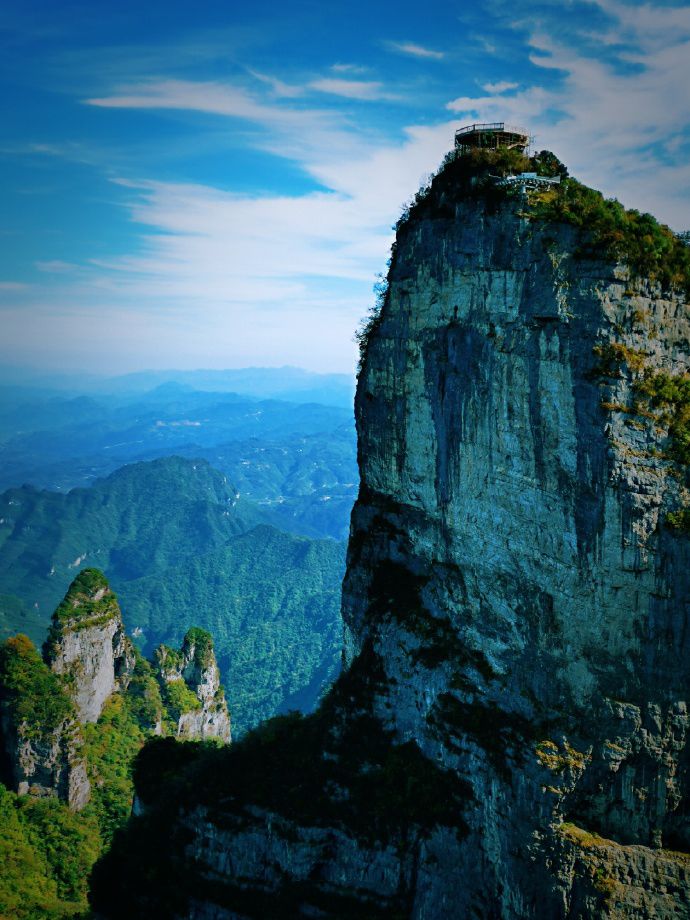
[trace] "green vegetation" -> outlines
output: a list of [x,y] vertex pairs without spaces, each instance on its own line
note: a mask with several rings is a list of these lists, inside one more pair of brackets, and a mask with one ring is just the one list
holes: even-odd
[[605,199],[603,195],[568,176],[567,168],[549,151],[543,151],[529,159],[516,151],[506,150],[490,151],[474,150],[465,154],[449,153],[437,175],[429,185],[418,193],[413,203],[403,213],[399,226],[403,226],[419,209],[420,216],[450,216],[449,210],[458,194],[480,196],[492,207],[517,193],[515,188],[497,185],[490,177],[531,172],[547,177],[562,176],[560,184],[528,193],[530,216],[535,219],[569,224],[579,230],[576,256],[627,264],[634,276],[657,282],[665,289],[674,287],[690,293],[690,250],[685,239],[675,234],[665,225],[659,224],[652,215],[625,209],[616,199]]
[[128,686],[126,698],[129,711],[134,718],[140,730],[145,733],[149,733],[157,724],[163,715],[163,704],[159,684],[151,665],[135,647],[135,667]]
[[[683,465],[690,463],[690,374],[685,373],[673,375],[646,367],[644,354],[628,346],[617,343],[606,343],[593,349],[599,360],[590,373],[590,378],[597,379],[603,377],[615,378],[621,376],[621,366],[626,364],[636,377],[633,383],[634,402],[631,407],[602,402],[603,407],[612,411],[622,411],[651,419],[659,423],[668,425],[671,442],[664,455]],[[678,512],[670,515],[667,523],[676,529],[685,529]]]
[[657,282],[665,289],[678,288],[690,294],[690,248],[666,226],[658,223],[652,215],[625,209],[616,199],[605,199],[601,193],[585,186],[573,179],[569,179],[560,186],[535,195],[532,212],[532,217],[571,224],[580,230],[581,234],[576,254],[583,258],[593,258],[627,264],[634,276]]
[[203,668],[209,667],[214,656],[213,638],[209,632],[199,627],[194,627],[185,634],[183,642],[183,649],[194,647],[194,660]]
[[182,668],[183,662],[183,656],[182,651],[163,644],[162,644],[154,650],[154,662],[158,668],[164,668],[169,671]]
[[690,464],[690,374],[672,375],[654,372],[648,369],[643,378],[635,387],[637,397],[648,400],[655,409],[667,409],[661,419],[669,422],[669,434],[672,440],[668,453],[671,458],[682,464]]
[[82,813],[88,817],[93,814],[97,820],[102,842],[105,846],[109,844],[116,829],[124,825],[131,812],[134,790],[131,773],[132,762],[144,743],[146,735],[141,729],[129,694],[113,694],[108,701],[99,720],[83,726],[84,746],[92,792],[91,800]]
[[[605,199],[602,194],[569,177],[567,169],[551,151],[543,151],[530,158],[514,150],[500,149],[495,151],[475,149],[463,154],[456,150],[448,153],[436,175],[405,205],[396,226],[397,233],[402,234],[415,219],[454,219],[457,201],[469,198],[481,198],[490,212],[520,193],[516,187],[498,184],[495,179],[530,171],[545,177],[561,176],[561,183],[529,192],[524,202],[526,213],[534,220],[568,224],[577,230],[575,257],[627,264],[632,276],[659,283],[663,289],[680,289],[690,296],[690,249],[685,238],[677,235],[650,215],[626,209],[615,199]],[[378,327],[396,257],[396,248],[394,243],[387,279],[381,279],[375,288],[377,295],[376,302],[362,324],[356,336],[360,349],[360,371],[363,364],[368,336]]]
[[[74,561],[89,551],[85,565],[97,563],[117,593],[127,631],[143,630],[137,639],[146,655],[162,643],[180,648],[186,631],[197,625],[213,633],[219,666],[238,733],[287,707],[312,709],[323,688],[338,671],[341,645],[340,593],[345,564],[345,546],[334,541],[301,538],[262,524],[264,513],[236,499],[236,489],[204,461],[169,458],[130,466],[88,489],[75,489],[69,496],[23,488],[0,495],[0,516],[14,522],[3,546],[0,587],[22,609],[55,610],[74,578]],[[312,480],[302,483],[302,467],[286,454],[284,476],[292,475],[291,490],[312,489]],[[46,635],[36,616],[26,626],[41,626],[29,634],[38,646]],[[79,622],[95,620],[100,612],[86,610]],[[68,620],[75,612],[66,604],[61,611]]]
[[227,546],[182,564],[178,567],[118,586],[120,601],[128,622],[142,627],[147,638],[160,637],[167,645],[181,646],[186,632],[193,622],[212,633],[215,650],[236,734],[287,708],[313,709],[323,687],[338,673],[342,640],[340,603],[345,547],[332,541],[310,541],[263,526],[231,540]]
[[559,775],[569,771],[577,777],[591,759],[591,750],[583,753],[578,751],[566,741],[560,746],[550,740],[541,740],[536,747],[536,752],[539,762],[553,773]]
[[23,601],[11,595],[0,594],[0,641],[18,634],[33,635],[41,635],[45,628],[45,620],[37,611],[29,609]]
[[690,533],[690,509],[684,509],[676,512],[669,512],[666,517],[666,525],[673,531],[684,533]]
[[[67,495],[29,488],[13,489],[0,496],[0,515],[11,528],[5,535],[0,570],[0,592],[19,598],[30,608],[37,604],[47,627],[50,616],[65,596],[74,577],[76,565],[97,565],[119,595],[118,585],[138,577],[167,569],[192,557],[215,550],[264,519],[259,508],[233,506],[237,496],[221,472],[211,469],[207,462],[170,457],[160,461],[133,464],[86,489],[75,489]],[[37,645],[44,639],[43,633],[31,636]],[[70,616],[69,607],[63,613]]]
[[614,378],[620,376],[620,368],[624,363],[634,372],[638,374],[643,371],[645,364],[645,356],[640,352],[628,346],[617,343],[607,343],[594,347],[593,352],[599,359],[589,376],[593,378],[607,377]]
[[109,620],[120,614],[116,595],[112,592],[104,575],[99,569],[88,568],[81,571],[70,585],[67,593],[54,612],[43,649],[45,657],[49,661],[55,657],[60,637],[66,630],[79,631],[92,627],[105,625]]
[[[92,864],[109,847],[115,833],[125,825],[131,813],[134,791],[131,764],[157,723],[173,731],[180,712],[201,708],[201,703],[182,680],[169,684],[164,707],[158,681],[150,664],[135,651],[135,666],[127,691],[110,696],[98,721],[82,726],[81,754],[85,757],[91,792],[90,802],[77,815],[55,799],[32,800],[27,796],[17,796],[0,785],[0,858],[4,866],[0,875],[0,917],[33,920],[56,920],[87,916],[87,883]],[[61,684],[44,663],[27,637],[19,636],[0,644],[0,700],[10,708],[13,718],[32,728],[37,736],[60,726],[66,717],[74,715],[73,705]],[[207,659],[213,641],[205,630],[189,630],[201,656]],[[79,584],[104,587],[100,573],[87,572]],[[202,749],[214,750],[214,744],[203,744]],[[179,744],[171,738],[173,752]]]
[[183,679],[167,681],[165,689],[165,701],[167,706],[175,718],[187,713],[201,710],[202,704],[195,694],[192,692]]
[[[379,326],[390,283],[381,274],[374,285],[375,302],[369,309],[368,313],[361,321],[354,335],[354,340],[358,347],[359,355],[357,372],[358,376],[362,372],[366,351],[366,345],[370,336]],[[396,249],[396,243],[394,242],[391,249],[391,256],[388,261],[388,268],[390,268]]]
[[0,643],[0,698],[9,711],[16,727],[23,725],[26,736],[32,738],[44,737],[57,729],[67,720],[75,716],[74,706],[64,687],[43,661],[28,637],[20,635]]
[[64,920],[87,915],[87,884],[90,868],[101,851],[98,827],[92,815],[74,814],[54,800],[36,800],[17,796],[0,785],[0,866],[0,917],[13,920]]

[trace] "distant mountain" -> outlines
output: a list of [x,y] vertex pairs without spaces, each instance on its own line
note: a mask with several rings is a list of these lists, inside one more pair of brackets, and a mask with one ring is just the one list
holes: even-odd
[[206,457],[234,482],[243,495],[270,505],[282,516],[282,527],[311,536],[347,537],[350,512],[358,480],[354,425],[351,411],[317,404],[297,405],[271,400],[257,401],[234,395],[194,391],[180,383],[165,383],[136,400],[103,396],[70,398],[47,396],[18,403],[0,401],[0,490],[27,484],[62,492],[106,476],[127,463],[178,454],[188,457]]
[[356,435],[354,424],[350,423],[329,431],[307,436],[295,436],[284,439],[252,439],[227,443],[211,448],[185,447],[179,454],[203,456],[216,468],[222,471],[236,487],[242,498],[256,502],[273,512],[281,528],[310,536],[325,536],[347,541],[351,508],[356,497],[359,479],[356,457]]
[[344,565],[344,545],[326,540],[310,540],[287,534],[270,525],[278,520],[272,512],[242,498],[224,476],[205,460],[170,457],[126,466],[88,488],[75,489],[65,495],[27,487],[8,490],[0,496],[0,629],[25,632],[40,647],[49,617],[80,567],[96,566],[104,572],[119,596],[126,626],[148,653],[160,642],[178,645],[187,629],[196,625],[213,630],[221,670],[229,688],[230,704],[238,709],[240,729],[286,704],[310,706],[327,679],[336,671],[341,644],[339,602]]
[[259,508],[240,501],[222,473],[212,469],[207,462],[169,458],[126,466],[90,487],[65,494],[37,490],[30,486],[8,490],[0,496],[0,593],[15,595],[48,616],[58,603],[80,566],[96,564],[115,580],[122,581],[165,568],[190,556],[217,548],[236,535],[267,519]]
[[144,393],[162,384],[180,384],[196,390],[230,392],[262,399],[273,398],[294,402],[315,402],[347,408],[352,407],[356,382],[354,375],[329,373],[321,374],[290,366],[277,368],[264,368],[176,370],[161,370],[141,371],[114,377],[78,374],[41,374],[0,369],[0,378],[8,386],[32,387],[75,394],[105,394],[119,396]]

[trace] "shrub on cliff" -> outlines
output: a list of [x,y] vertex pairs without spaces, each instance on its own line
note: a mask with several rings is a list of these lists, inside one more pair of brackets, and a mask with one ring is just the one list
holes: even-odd
[[664,288],[679,287],[690,293],[690,251],[686,236],[676,234],[649,214],[632,209],[627,210],[615,199],[606,199],[601,193],[569,177],[567,168],[551,151],[543,150],[530,159],[515,150],[500,149],[495,151],[477,149],[461,154],[455,149],[447,155],[435,177],[423,187],[404,209],[396,227],[400,230],[413,216],[453,217],[456,200],[469,195],[482,197],[491,207],[520,192],[514,187],[497,185],[494,178],[530,172],[549,178],[560,176],[560,184],[528,194],[532,218],[571,224],[581,231],[575,255],[628,264],[633,275],[657,282]]
[[34,738],[43,737],[55,730],[67,719],[75,716],[74,705],[59,680],[45,664],[29,638],[21,634],[7,640],[0,645],[0,699],[5,703],[17,728],[23,726],[24,735]]

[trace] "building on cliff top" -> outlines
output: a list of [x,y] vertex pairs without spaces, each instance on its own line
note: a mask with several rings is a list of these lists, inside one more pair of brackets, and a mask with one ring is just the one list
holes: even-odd
[[530,135],[524,127],[509,125],[503,122],[477,123],[462,127],[455,132],[455,147],[459,149],[461,153],[465,153],[472,149],[483,149],[494,150],[500,147],[517,150],[522,153],[526,152],[530,144]]

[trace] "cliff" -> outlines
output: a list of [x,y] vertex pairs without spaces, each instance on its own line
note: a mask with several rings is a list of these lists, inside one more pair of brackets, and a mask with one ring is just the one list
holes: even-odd
[[134,665],[134,652],[131,640],[126,636],[116,596],[102,573],[96,569],[84,569],[73,581],[65,597],[53,614],[47,642],[44,647],[44,655],[54,673],[63,676],[68,684],[82,722],[95,722],[99,718],[106,700],[115,690],[126,690]]
[[88,803],[91,792],[83,750],[82,726],[98,720],[109,697],[118,690],[126,690],[135,665],[134,649],[130,639],[126,637],[117,600],[102,573],[94,569],[84,569],[73,581],[64,599],[54,612],[42,660],[25,635],[8,640],[0,650],[0,709],[6,781],[20,795],[56,798],[78,811]]
[[163,696],[173,723],[173,731],[178,738],[204,740],[216,738],[226,744],[231,741],[231,725],[214,651],[211,634],[199,628],[194,628],[185,634],[182,650],[178,652],[164,645],[159,646],[154,653],[154,659]]
[[[96,785],[96,807],[106,822],[116,823],[132,804],[126,801],[130,780],[121,778],[147,735],[171,734],[186,740],[219,740],[226,744],[231,741],[230,720],[210,634],[200,629],[188,630],[181,653],[161,645],[153,666],[138,653],[125,633],[116,597],[100,570],[86,568],[75,578],[53,617],[42,660],[28,637],[19,635],[0,645],[0,779],[20,795],[60,799],[76,811],[88,803],[92,792],[89,777]],[[103,756],[110,746],[109,759]]]
[[77,713],[72,700],[61,683],[44,663],[27,637],[20,635],[0,645],[0,745],[2,764],[2,780],[20,795],[30,795],[36,798],[58,798],[68,804],[71,809],[79,811],[90,799],[90,786],[83,757],[80,752],[81,741]]
[[[558,189],[521,194],[490,179],[507,161],[453,156],[400,223],[381,309],[368,323],[356,399],[361,489],[353,512],[343,599],[346,669],[315,716],[271,721],[231,750],[193,761],[161,790],[154,781],[166,760],[154,744],[142,758],[137,772],[150,823],[133,827],[95,874],[95,906],[109,917],[140,899],[170,916],[203,918],[294,917],[458,918],[677,917],[688,915],[690,854],[688,715],[689,494],[690,332],[688,252],[662,227],[569,181]],[[162,886],[170,863],[183,870],[172,888]]]

